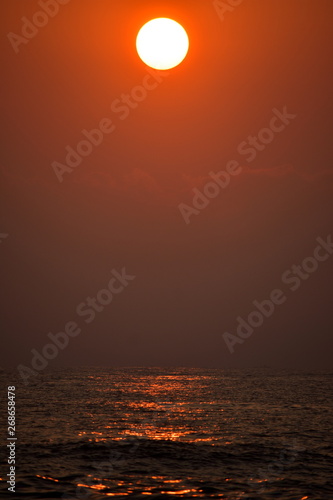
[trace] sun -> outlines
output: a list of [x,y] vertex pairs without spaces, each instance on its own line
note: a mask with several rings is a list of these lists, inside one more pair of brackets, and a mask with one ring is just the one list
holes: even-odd
[[189,48],[189,38],[184,28],[177,22],[168,18],[156,18],[146,23],[140,30],[137,36],[136,43],[137,52],[144,63],[153,68],[159,70],[168,70],[180,64],[186,56]]

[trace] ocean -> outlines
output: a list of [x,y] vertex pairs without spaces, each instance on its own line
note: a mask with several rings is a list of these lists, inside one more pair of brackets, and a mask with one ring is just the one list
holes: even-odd
[[[6,475],[10,469],[5,458],[2,474],[0,498],[55,499],[168,499],[219,498],[231,500],[244,499],[333,500],[332,373],[304,373],[263,370],[243,370],[225,371],[216,369],[162,368],[87,368],[58,370],[42,373],[26,387],[12,374],[2,372],[1,414],[7,418],[7,386],[16,385],[15,493],[7,491]],[[7,424],[1,419],[2,448],[6,454]]]

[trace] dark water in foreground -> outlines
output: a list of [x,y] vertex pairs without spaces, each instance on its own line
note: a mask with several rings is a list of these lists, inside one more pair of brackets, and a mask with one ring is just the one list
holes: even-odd
[[[1,498],[51,499],[55,498],[82,499],[122,498],[143,499],[203,498],[244,499],[333,500],[332,474],[333,458],[332,433],[332,374],[302,374],[281,372],[243,371],[224,372],[220,370],[188,369],[131,368],[114,370],[100,369],[66,370],[40,375],[41,384],[17,385],[17,475],[16,493],[8,493],[5,481],[1,482]],[[7,386],[14,381],[2,373],[2,381]],[[2,427],[1,436],[7,436],[7,429]],[[6,463],[3,478],[9,469]]]

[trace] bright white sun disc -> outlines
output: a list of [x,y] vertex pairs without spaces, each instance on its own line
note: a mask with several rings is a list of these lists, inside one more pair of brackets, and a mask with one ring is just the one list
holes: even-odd
[[159,70],[165,70],[170,69],[178,65],[183,61],[187,54],[189,46],[189,41],[188,36],[184,28],[174,20],[166,18],[157,18],[146,23],[140,30],[137,36],[136,43],[137,52],[144,63],[153,68]]

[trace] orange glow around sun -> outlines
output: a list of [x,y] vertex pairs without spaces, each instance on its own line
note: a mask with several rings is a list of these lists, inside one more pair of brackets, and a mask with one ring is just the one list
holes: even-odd
[[148,22],[140,29],[136,41],[137,52],[144,63],[153,68],[159,70],[168,70],[178,65],[183,61],[187,54],[189,46],[189,41],[188,36],[184,28],[174,20],[166,18],[157,18]]

